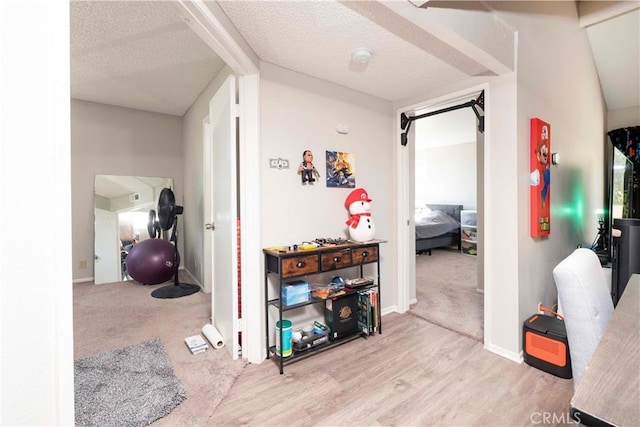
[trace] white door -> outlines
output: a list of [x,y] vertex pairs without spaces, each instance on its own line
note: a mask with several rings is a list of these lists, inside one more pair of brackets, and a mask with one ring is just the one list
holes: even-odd
[[94,283],[98,284],[116,282],[120,281],[120,252],[118,235],[117,216],[115,212],[94,208],[95,218],[94,228],[95,236],[94,259]]
[[214,174],[213,169],[213,139],[212,128],[209,115],[203,121],[203,215],[204,221],[206,222],[203,243],[203,289],[205,293],[212,293],[213,275],[213,255],[214,245],[213,220],[213,200],[214,182],[213,178]]
[[210,143],[210,149],[205,148],[205,180],[207,176],[213,181],[205,184],[205,216],[208,209],[211,214],[203,218],[212,226],[206,226],[205,233],[210,235],[205,237],[205,252],[212,255],[204,260],[204,272],[211,271],[212,301],[212,322],[225,339],[225,347],[230,353],[233,359],[237,359],[239,351],[238,288],[237,228],[236,135],[236,113],[235,93],[236,78],[230,75],[211,100],[209,106],[209,123],[203,127],[209,130],[211,136],[205,138],[205,144]]

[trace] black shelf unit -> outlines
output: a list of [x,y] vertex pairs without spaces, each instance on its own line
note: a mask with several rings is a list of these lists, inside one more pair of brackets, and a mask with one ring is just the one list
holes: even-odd
[[[309,305],[326,303],[326,299],[314,298],[298,304],[290,305],[281,304],[281,298],[269,298],[269,274],[276,275],[278,284],[277,289],[278,295],[282,296],[282,287],[292,281],[319,274],[348,268],[359,267],[359,275],[363,278],[364,266],[368,264],[376,263],[376,272],[373,284],[359,287],[344,296],[366,289],[376,289],[378,297],[376,308],[379,321],[377,332],[382,334],[382,327],[380,301],[380,279],[379,242],[359,243],[351,243],[321,247],[311,250],[283,251],[268,249],[263,249],[265,260],[264,289],[265,295],[265,337],[267,345],[266,358],[274,360],[279,367],[280,374],[284,374],[284,366],[299,361],[366,335],[360,332],[324,343],[301,351],[293,351],[290,356],[282,357],[276,354],[276,345],[270,345],[269,332],[276,321],[270,322],[269,305],[278,309],[278,321],[282,324],[284,312],[299,309]],[[282,341],[279,348],[283,348]]]

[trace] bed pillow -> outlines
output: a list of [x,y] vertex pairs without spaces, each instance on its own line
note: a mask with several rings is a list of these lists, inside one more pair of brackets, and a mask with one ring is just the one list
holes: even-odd
[[431,213],[433,211],[427,206],[421,206],[415,208],[415,220],[416,222],[420,219]]
[[450,225],[452,230],[459,227],[459,222],[452,217],[441,211],[435,210],[430,210],[429,212],[424,214],[419,217],[416,214],[416,225],[437,224],[446,224]]

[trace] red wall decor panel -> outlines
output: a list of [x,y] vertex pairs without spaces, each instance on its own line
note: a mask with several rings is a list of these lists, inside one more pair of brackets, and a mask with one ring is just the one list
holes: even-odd
[[550,226],[551,222],[550,213],[550,171],[551,149],[551,133],[550,124],[543,121],[537,118],[532,118],[530,124],[530,227],[531,237],[538,237],[549,235],[551,230]]

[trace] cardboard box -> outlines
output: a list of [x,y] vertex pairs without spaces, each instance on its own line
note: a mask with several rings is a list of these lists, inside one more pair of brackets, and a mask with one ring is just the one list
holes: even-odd
[[358,307],[357,293],[353,293],[342,296],[327,299],[325,306],[325,319],[330,331],[329,335],[330,339],[334,340],[342,338],[359,332],[357,311]]
[[295,281],[287,284],[282,287],[282,300],[284,305],[289,306],[304,303],[310,301],[310,284],[306,282],[302,281]]

